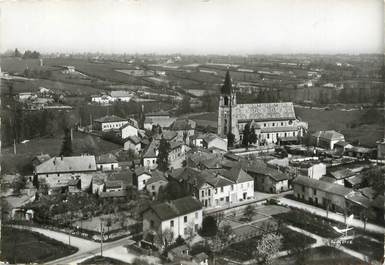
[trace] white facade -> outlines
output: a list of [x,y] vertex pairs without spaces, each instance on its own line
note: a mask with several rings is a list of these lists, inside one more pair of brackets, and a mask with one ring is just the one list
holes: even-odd
[[144,190],[146,188],[146,184],[147,182],[151,177],[152,176],[148,173],[143,173],[138,176],[137,175],[138,180],[138,184],[137,184],[138,186],[137,188],[140,192],[140,190]]
[[187,232],[187,229],[193,229],[195,235],[196,234],[197,234],[202,225],[203,216],[203,212],[202,209],[197,211],[196,211],[185,215],[176,217],[172,219],[166,220],[161,222],[161,226],[160,226],[162,231],[169,229],[173,232],[173,236],[174,241],[178,236],[180,236],[185,239],[189,236]]
[[126,150],[133,150],[137,155],[141,150],[141,143],[135,144],[131,141],[129,140],[125,142],[124,145],[123,149]]
[[307,175],[309,178],[313,178],[319,180],[322,176],[326,175],[326,165],[322,163],[318,163],[311,166],[307,169]]
[[111,96],[107,95],[102,95],[100,96],[93,96],[91,99],[91,101],[96,103],[103,104],[107,104],[113,101],[113,98]]
[[119,168],[118,162],[113,162],[109,163],[97,163],[97,169],[101,171],[111,171],[118,170]]
[[121,138],[124,139],[131,136],[137,136],[138,134],[138,128],[135,127],[130,124],[127,125],[120,129],[121,133]]
[[157,166],[157,161],[156,163],[157,158],[155,157],[146,157],[148,158],[143,158],[143,166],[150,169],[155,169]]
[[101,130],[104,131],[108,131],[114,129],[118,129],[122,127],[124,125],[128,123],[128,121],[121,121],[117,122],[105,122],[101,123]]

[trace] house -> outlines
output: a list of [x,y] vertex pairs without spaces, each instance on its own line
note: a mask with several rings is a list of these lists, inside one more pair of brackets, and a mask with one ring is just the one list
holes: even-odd
[[144,153],[143,158],[143,166],[149,169],[154,169],[157,167],[157,163],[158,149],[158,144],[159,142],[155,140],[153,140],[148,146]]
[[151,178],[146,181],[145,186],[146,189],[151,195],[154,199],[158,197],[159,192],[163,191],[163,190],[168,183],[168,181],[164,175],[165,174],[157,170],[155,170],[151,172]]
[[172,261],[189,260],[193,259],[192,258],[189,254],[189,247],[185,244],[178,246],[169,250],[167,254],[168,259]]
[[132,136],[130,136],[125,139],[124,140],[124,145],[123,149],[126,150],[131,150],[135,152],[137,155],[141,150],[141,145],[142,147],[141,140],[138,136],[134,135]]
[[203,252],[199,253],[195,255],[193,255],[192,260],[194,264],[199,265],[208,265],[208,258],[209,258],[207,254]]
[[48,185],[56,185],[61,183],[66,184],[70,179],[81,178],[82,189],[86,189],[87,187],[91,185],[92,176],[91,173],[95,173],[97,170],[95,156],[83,155],[85,156],[54,157],[36,166],[34,170],[34,174],[40,181],[44,179],[45,183],[46,181]]
[[94,120],[94,129],[97,130],[104,132],[112,130],[117,130],[121,128],[124,125],[128,123],[128,120],[114,115],[108,115]]
[[140,167],[135,169],[135,174],[133,178],[133,185],[136,186],[138,191],[143,190],[146,188],[147,182],[152,177],[151,173],[149,169],[144,167]]
[[52,92],[51,91],[51,90],[44,87],[39,87],[39,93],[44,95]]
[[331,150],[334,149],[334,145],[338,142],[343,141],[344,143],[345,139],[344,137],[345,136],[340,133],[333,130],[330,130],[326,131],[319,131],[311,135],[311,139],[315,146],[316,146]]
[[220,137],[214,134],[208,134],[203,137],[203,139],[202,144],[204,148],[209,149],[214,147],[220,149],[224,151],[227,151],[227,139],[220,138]]
[[67,66],[63,66],[64,69],[66,69],[62,71],[62,73],[67,74],[75,73],[75,67],[73,66],[69,66],[69,65]]
[[93,194],[97,194],[98,195],[105,191],[104,190],[105,182],[103,178],[95,177],[93,177],[92,182],[92,187],[91,185],[92,192]]
[[319,180],[322,176],[326,175],[326,164],[319,162],[316,160],[304,160],[306,161],[290,162],[290,165],[296,168],[300,174],[306,176],[310,178],[317,179]]
[[109,95],[92,95],[91,98],[91,102],[94,102],[100,104],[107,104],[111,102],[113,102],[113,98]]
[[110,153],[106,154],[103,154],[99,156],[96,157],[96,165],[98,170],[103,171],[111,171],[119,169],[118,161],[116,156]]
[[27,100],[36,98],[38,96],[33,92],[22,92],[18,94],[18,97],[19,101],[25,101]]
[[346,197],[353,192],[353,190],[338,184],[326,182],[324,181],[313,179],[306,177],[300,176],[293,180],[292,184],[295,197],[299,199],[324,208],[328,208],[333,211],[344,212],[347,208]]
[[167,230],[171,231],[171,237],[173,241],[180,236],[185,239],[189,238],[191,234],[196,234],[202,225],[202,204],[196,199],[190,196],[188,196],[176,200],[150,205],[150,207],[143,212],[143,231],[147,231],[160,234]]
[[245,165],[244,168],[254,179],[254,185],[255,189],[263,192],[274,193],[278,193],[286,191],[290,189],[289,183],[290,177],[288,173],[285,173],[275,168],[269,166],[261,161],[254,161],[249,165]]
[[138,122],[135,120],[131,118],[129,118],[128,120],[127,118],[127,123],[123,125],[123,126],[119,128],[121,138],[124,139],[131,136],[138,136]]
[[190,144],[190,137],[194,135],[195,131],[196,123],[195,121],[188,119],[177,119],[172,123],[168,129],[177,133],[178,137],[179,140],[183,140],[186,144]]
[[115,192],[120,191],[124,189],[123,184],[123,182],[119,180],[109,180],[105,182],[105,187],[104,185],[105,192]]
[[339,141],[334,144],[334,149],[335,149],[343,154],[347,148],[348,149],[349,149],[353,147],[350,143],[343,141]]

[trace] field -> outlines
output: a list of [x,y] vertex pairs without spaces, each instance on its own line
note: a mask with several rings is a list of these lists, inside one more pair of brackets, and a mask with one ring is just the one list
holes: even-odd
[[37,233],[25,230],[21,230],[8,227],[2,227],[1,236],[1,261],[6,261],[12,263],[42,263],[53,260],[75,253],[78,248],[71,247],[62,243],[46,237]]
[[[36,138],[24,144],[16,144],[17,155],[13,155],[13,147],[3,148],[2,150],[1,163],[2,173],[11,173],[17,170],[23,173],[27,173],[31,174],[31,168],[27,166],[30,164],[33,157],[42,153],[47,153],[52,156],[59,155],[62,143],[62,136],[58,136],[54,138]],[[86,153],[90,153],[90,151],[95,154],[100,154],[121,148],[121,146],[104,140],[98,137],[80,133],[74,132],[73,149],[75,155]]]
[[345,139],[350,142],[358,140],[361,145],[370,146],[374,146],[376,141],[383,137],[384,129],[380,123],[376,124],[369,124],[359,125],[352,128],[352,124],[356,124],[360,122],[361,117],[367,110],[344,111],[338,110],[320,110],[301,108],[295,108],[296,114],[299,117],[303,120],[309,122],[309,131],[314,132],[320,130],[330,130],[332,129],[340,132],[345,135]]

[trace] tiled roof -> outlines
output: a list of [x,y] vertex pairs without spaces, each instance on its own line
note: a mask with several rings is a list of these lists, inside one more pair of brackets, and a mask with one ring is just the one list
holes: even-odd
[[122,188],[123,183],[121,182],[123,181],[117,180],[108,180],[110,181],[106,181],[105,186],[107,188]]
[[115,155],[114,155],[110,153],[106,154],[103,154],[99,156],[96,157],[96,163],[98,164],[113,163],[117,163],[118,161]]
[[120,128],[120,130],[121,130],[129,126],[131,126],[137,129],[138,129],[138,122],[134,119],[131,118],[127,119],[128,123],[127,123]]
[[123,171],[115,172],[113,173],[108,176],[108,181],[120,181],[122,182],[124,186],[131,186],[133,183],[133,172],[129,170],[121,170]]
[[89,172],[96,171],[96,162],[94,156],[73,156],[69,157],[54,157],[44,162],[36,167],[36,173],[39,174],[60,173],[63,172]]
[[124,143],[125,142],[129,141],[136,145],[137,144],[141,143],[141,139],[137,136],[135,135],[131,136],[130,136],[124,139]]
[[145,152],[144,153],[143,158],[155,158],[157,157],[156,153],[156,149],[157,151],[159,145],[159,141],[155,140],[153,140],[148,146]]
[[128,194],[127,190],[118,190],[120,191],[105,192],[101,192],[99,195],[100,198],[107,198],[122,197],[126,197]]
[[152,205],[150,207],[156,214],[161,220],[167,220],[183,215],[203,209],[202,208],[202,204],[196,199],[190,196],[186,197],[184,197],[173,201]]
[[304,186],[313,188],[324,191],[328,193],[331,193],[336,194],[342,196],[346,196],[353,191],[352,189],[344,187],[343,185],[336,184],[323,181],[309,178],[307,177],[300,176],[293,180],[293,184],[299,184]]
[[190,130],[195,129],[196,124],[194,121],[187,119],[177,119],[171,124],[170,129],[171,130],[175,131],[184,130]]
[[148,117],[154,117],[163,116],[167,116],[167,118],[170,114],[168,112],[164,111],[160,111],[158,112],[146,113],[145,116]]
[[50,159],[51,158],[49,154],[42,154],[37,156],[33,159],[36,160],[37,160],[40,164]]
[[114,115],[108,115],[103,117],[93,120],[101,123],[114,122],[126,121],[128,120]]
[[130,97],[132,96],[131,92],[122,90],[118,90],[120,91],[111,91],[110,95],[112,96],[110,97]]
[[217,135],[212,133],[208,133],[210,134],[206,134],[203,138],[203,141],[207,143],[208,143],[216,139],[218,139],[224,141],[225,141],[225,140],[221,138]]
[[319,131],[315,133],[312,134],[313,137],[317,137],[328,140],[339,140],[344,138],[344,136],[340,133],[337,132],[333,130],[328,130],[326,131]]
[[235,167],[230,170],[221,170],[220,173],[223,176],[232,181],[236,183],[240,183],[244,182],[253,181],[253,178],[248,174],[240,167]]
[[338,180],[350,177],[354,175],[355,175],[355,171],[354,173],[351,169],[348,168],[343,169],[330,172],[330,175],[334,177],[334,178]]
[[146,174],[151,175],[150,171],[145,167],[137,167],[139,168],[135,168],[135,172],[136,176],[141,176],[139,175]]
[[162,181],[164,182],[168,182],[168,180],[164,177],[164,173],[157,170],[155,170],[151,172],[151,178],[147,180],[146,185],[150,185],[150,184]]
[[241,104],[237,105],[238,110],[237,113],[237,120],[254,120],[258,121],[279,120],[292,119],[296,119],[293,103],[291,102],[287,102],[283,103],[269,103],[247,104]]
[[[265,127],[261,128],[261,132],[263,133],[278,132],[296,131],[298,130],[298,128],[294,126],[279,126],[275,127]],[[295,139],[297,139],[296,137]]]

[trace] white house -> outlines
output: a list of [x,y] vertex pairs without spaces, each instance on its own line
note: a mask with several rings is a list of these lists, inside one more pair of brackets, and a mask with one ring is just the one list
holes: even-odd
[[188,196],[173,201],[155,204],[150,206],[143,214],[143,231],[153,232],[157,234],[160,234],[166,230],[171,231],[173,241],[180,236],[185,239],[189,238],[191,234],[196,234],[202,225],[202,204],[195,198]]
[[135,175],[133,179],[133,183],[137,188],[138,191],[143,190],[146,188],[147,181],[152,177],[151,173],[147,168],[141,167],[135,169]]
[[133,94],[131,92],[123,90],[120,90],[116,91],[111,91],[110,95],[113,101],[118,101],[129,102],[133,96]]
[[108,115],[94,120],[94,128],[95,130],[99,130],[105,132],[111,130],[117,130],[121,128],[124,125],[128,123],[128,120],[114,115]]
[[109,95],[94,95],[92,96],[91,97],[91,101],[96,103],[103,104],[107,104],[113,101],[113,98]]
[[101,171],[111,171],[119,169],[118,161],[116,156],[112,154],[108,153],[109,154],[103,154],[99,156],[96,157],[96,161],[97,169]]
[[130,118],[130,119],[126,120],[129,121],[119,129],[120,131],[121,138],[124,139],[131,136],[138,136],[138,124],[136,120]]
[[340,133],[333,130],[328,130],[326,131],[319,131],[313,134],[312,135],[312,140],[315,146],[317,146],[331,150],[333,149],[336,143],[341,141],[345,141],[344,135]]
[[134,135],[135,136],[129,136],[128,138],[124,139],[124,145],[123,149],[126,150],[133,150],[137,155],[141,150],[141,141],[139,137]]
[[92,177],[91,173],[95,173],[97,171],[96,164],[95,156],[77,156],[65,157],[54,157],[36,166],[34,170],[34,174],[38,177],[39,181],[44,180],[49,185],[56,186],[62,183],[68,183],[69,180],[79,178],[81,179],[82,189],[89,187],[91,183]]
[[227,139],[220,138],[220,137],[214,134],[208,134],[202,138],[203,142],[202,143],[204,148],[208,149],[212,148],[216,148],[220,149],[224,151],[227,151]]

